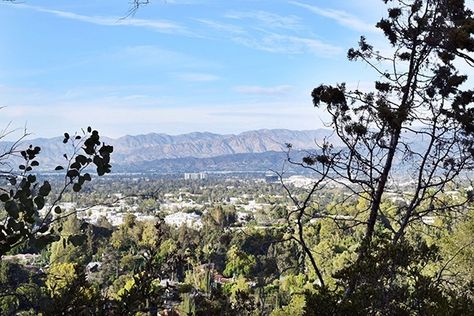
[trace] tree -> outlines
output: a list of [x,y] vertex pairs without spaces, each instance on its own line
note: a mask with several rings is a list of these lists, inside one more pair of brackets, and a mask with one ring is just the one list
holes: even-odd
[[[319,86],[312,91],[313,104],[318,108],[324,105],[331,118],[330,124],[336,135],[344,144],[344,149],[336,150],[328,141],[321,145],[320,151],[303,158],[302,162],[291,162],[313,170],[321,178],[302,199],[291,195],[296,207],[298,231],[305,230],[300,221],[310,208],[309,201],[320,186],[328,179],[342,185],[356,197],[366,200],[366,209],[361,211],[353,221],[354,225],[364,225],[365,230],[351,274],[346,276],[344,301],[349,299],[358,286],[371,281],[366,278],[368,262],[383,253],[396,257],[410,245],[406,235],[414,223],[420,223],[424,216],[442,216],[447,213],[463,213],[471,197],[467,196],[447,202],[440,199],[443,192],[450,184],[466,181],[467,171],[473,168],[474,116],[474,91],[466,87],[467,75],[460,73],[459,64],[474,66],[474,60],[470,55],[474,50],[474,22],[472,10],[467,9],[463,0],[414,0],[406,1],[384,0],[385,4],[394,5],[388,9],[388,17],[381,19],[377,25],[388,39],[392,49],[390,54],[382,54],[361,37],[358,48],[348,50],[349,60],[361,60],[371,66],[380,79],[375,82],[373,92],[349,91],[344,84]],[[396,211],[390,216],[383,211],[383,202],[390,188],[390,182],[400,177],[399,170],[409,175],[414,184],[410,188],[406,204],[396,206]],[[385,287],[393,287],[399,263],[395,259],[384,272],[380,269],[374,272],[385,273]],[[304,238],[298,238],[302,248],[307,248]],[[364,216],[364,221],[358,222],[359,216]],[[312,251],[304,250],[309,256]]]
[[1,294],[0,299],[0,313],[6,315],[12,315],[21,308],[28,309],[38,306],[42,292],[39,286],[34,282],[35,276],[34,277],[35,272],[29,271],[19,264],[7,261],[0,261],[0,290]]
[[438,274],[439,278],[447,278],[442,272],[446,271],[455,278],[457,284],[469,286],[469,284],[474,284],[474,268],[472,264],[472,260],[474,257],[474,234],[474,212],[472,209],[466,219],[457,223],[452,231],[448,230],[445,233],[442,239],[442,243],[441,247],[443,256],[447,259],[442,264],[442,266]]
[[71,216],[67,217],[64,223],[60,223],[61,227],[60,240],[51,244],[50,264],[65,263],[85,264],[87,262],[88,256],[86,249],[86,243],[82,242],[74,244],[67,241],[76,236],[82,236],[81,221],[77,218],[76,214],[72,214]]
[[240,275],[245,276],[249,275],[249,274],[254,267],[256,263],[255,257],[244,252],[238,249],[236,245],[230,247],[227,253],[227,262],[226,267],[223,273],[227,276],[238,276]]
[[299,316],[306,315],[305,307],[306,304],[304,295],[299,294],[301,295],[296,295],[292,296],[290,303],[286,306],[280,309],[277,309],[272,312],[271,315],[272,316],[299,315]]
[[98,292],[94,287],[90,286],[86,280],[84,270],[76,264],[72,263],[54,263],[49,268],[46,281],[46,285],[50,298],[39,308],[39,312],[48,315],[65,315],[76,314],[80,315],[89,314],[97,314],[103,307],[104,302],[102,302]]
[[[0,200],[6,213],[2,214],[0,228],[0,257],[16,246],[28,242],[38,247],[42,247],[60,238],[50,224],[71,214],[63,214],[62,209],[58,205],[64,194],[70,190],[77,192],[81,191],[83,185],[92,179],[89,170],[91,166],[95,166],[97,175],[102,176],[111,172],[110,155],[113,151],[113,147],[102,143],[98,131],[89,128],[80,135],[64,133],[63,143],[72,146],[72,155],[64,154],[67,167],[57,166],[56,171],[65,170],[63,185],[57,189],[57,194],[51,198],[52,187],[49,181],[40,182],[33,169],[39,166],[38,156],[41,151],[40,147],[31,145],[22,151],[20,142],[15,142],[11,148],[0,155],[2,162],[2,167],[8,167],[15,163],[14,158],[19,154],[21,161],[18,170],[10,169],[0,171],[1,177],[5,182],[0,188]],[[67,239],[69,243],[80,243],[82,239],[78,236]],[[50,201],[46,200],[50,197]]]
[[48,277],[46,281],[46,285],[52,296],[61,296],[63,292],[70,288],[77,280],[79,277],[77,272],[77,268],[76,264],[72,263],[54,263],[50,268],[48,272]]

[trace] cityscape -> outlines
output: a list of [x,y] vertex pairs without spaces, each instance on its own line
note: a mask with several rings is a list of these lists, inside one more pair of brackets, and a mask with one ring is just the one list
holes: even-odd
[[470,0],[370,0],[356,1],[288,0],[234,1],[200,0],[133,1],[0,0],[0,31],[3,47],[0,57],[0,315],[209,316],[342,316],[351,315],[404,316],[418,315],[453,316],[474,315],[474,28],[474,3]]

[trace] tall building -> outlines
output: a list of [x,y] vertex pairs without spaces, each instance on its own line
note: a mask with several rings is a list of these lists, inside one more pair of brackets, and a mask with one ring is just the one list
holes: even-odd
[[198,173],[184,173],[184,179],[187,180],[202,180],[207,179],[208,175],[206,174],[208,173],[202,172]]

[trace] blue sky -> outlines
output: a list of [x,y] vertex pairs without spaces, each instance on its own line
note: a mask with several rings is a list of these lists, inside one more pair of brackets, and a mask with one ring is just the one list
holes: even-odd
[[0,86],[1,126],[26,127],[37,137],[59,136],[65,131],[74,131],[89,125],[112,137],[153,132],[176,134],[194,131],[207,131],[221,133],[236,133],[250,129],[271,128],[309,129],[322,127],[327,118],[323,112],[312,107],[310,95],[312,88],[322,83],[346,82],[352,86],[369,86],[374,74],[366,65],[346,61],[346,50],[355,45],[363,33],[376,45],[385,41],[373,25],[385,14],[381,0],[348,1],[298,0],[293,1],[279,0],[156,0],[124,20],[129,4],[127,0],[38,1],[29,0],[16,4],[0,4]]

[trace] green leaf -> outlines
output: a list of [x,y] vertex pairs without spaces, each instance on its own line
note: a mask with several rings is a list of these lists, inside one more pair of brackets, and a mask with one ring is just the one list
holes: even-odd
[[35,197],[34,201],[37,206],[38,209],[40,210],[44,207],[45,203],[44,197],[40,195],[36,196],[38,197]]
[[79,172],[77,170],[73,169],[69,170],[67,173],[67,177],[73,178],[79,175]]
[[36,176],[34,175],[28,175],[27,180],[28,178],[28,182],[32,183],[36,182]]
[[49,227],[48,225],[44,225],[38,230],[40,233],[44,233],[48,231]]
[[31,162],[31,166],[39,166],[39,162],[35,160]]
[[0,201],[5,202],[9,200],[10,198],[10,196],[6,193],[4,193],[0,195]]
[[57,206],[54,208],[54,212],[57,214],[60,214],[62,211],[60,207],[61,206]]
[[63,168],[65,167],[63,167],[59,165],[53,170],[57,171],[65,169]]
[[26,216],[25,215],[24,220],[30,224],[34,224],[35,222],[35,218],[31,216]]
[[75,158],[76,162],[77,162],[81,164],[81,165],[85,165],[87,163],[87,159],[86,156],[82,155],[79,155]]
[[70,169],[74,169],[79,170],[81,168],[81,164],[80,163],[76,161],[77,162],[75,162],[70,165]]
[[7,222],[7,227],[14,229],[12,230],[17,230],[16,227],[17,223],[13,218],[9,218]]
[[82,186],[78,183],[74,183],[73,187],[73,191],[75,192],[79,192],[82,188]]
[[10,200],[6,202],[5,203],[5,209],[9,215],[15,219],[18,219],[19,215],[19,210],[18,206],[15,201]]
[[51,191],[51,186],[49,182],[48,181],[44,181],[43,185],[39,188],[39,195],[44,196],[48,196]]

